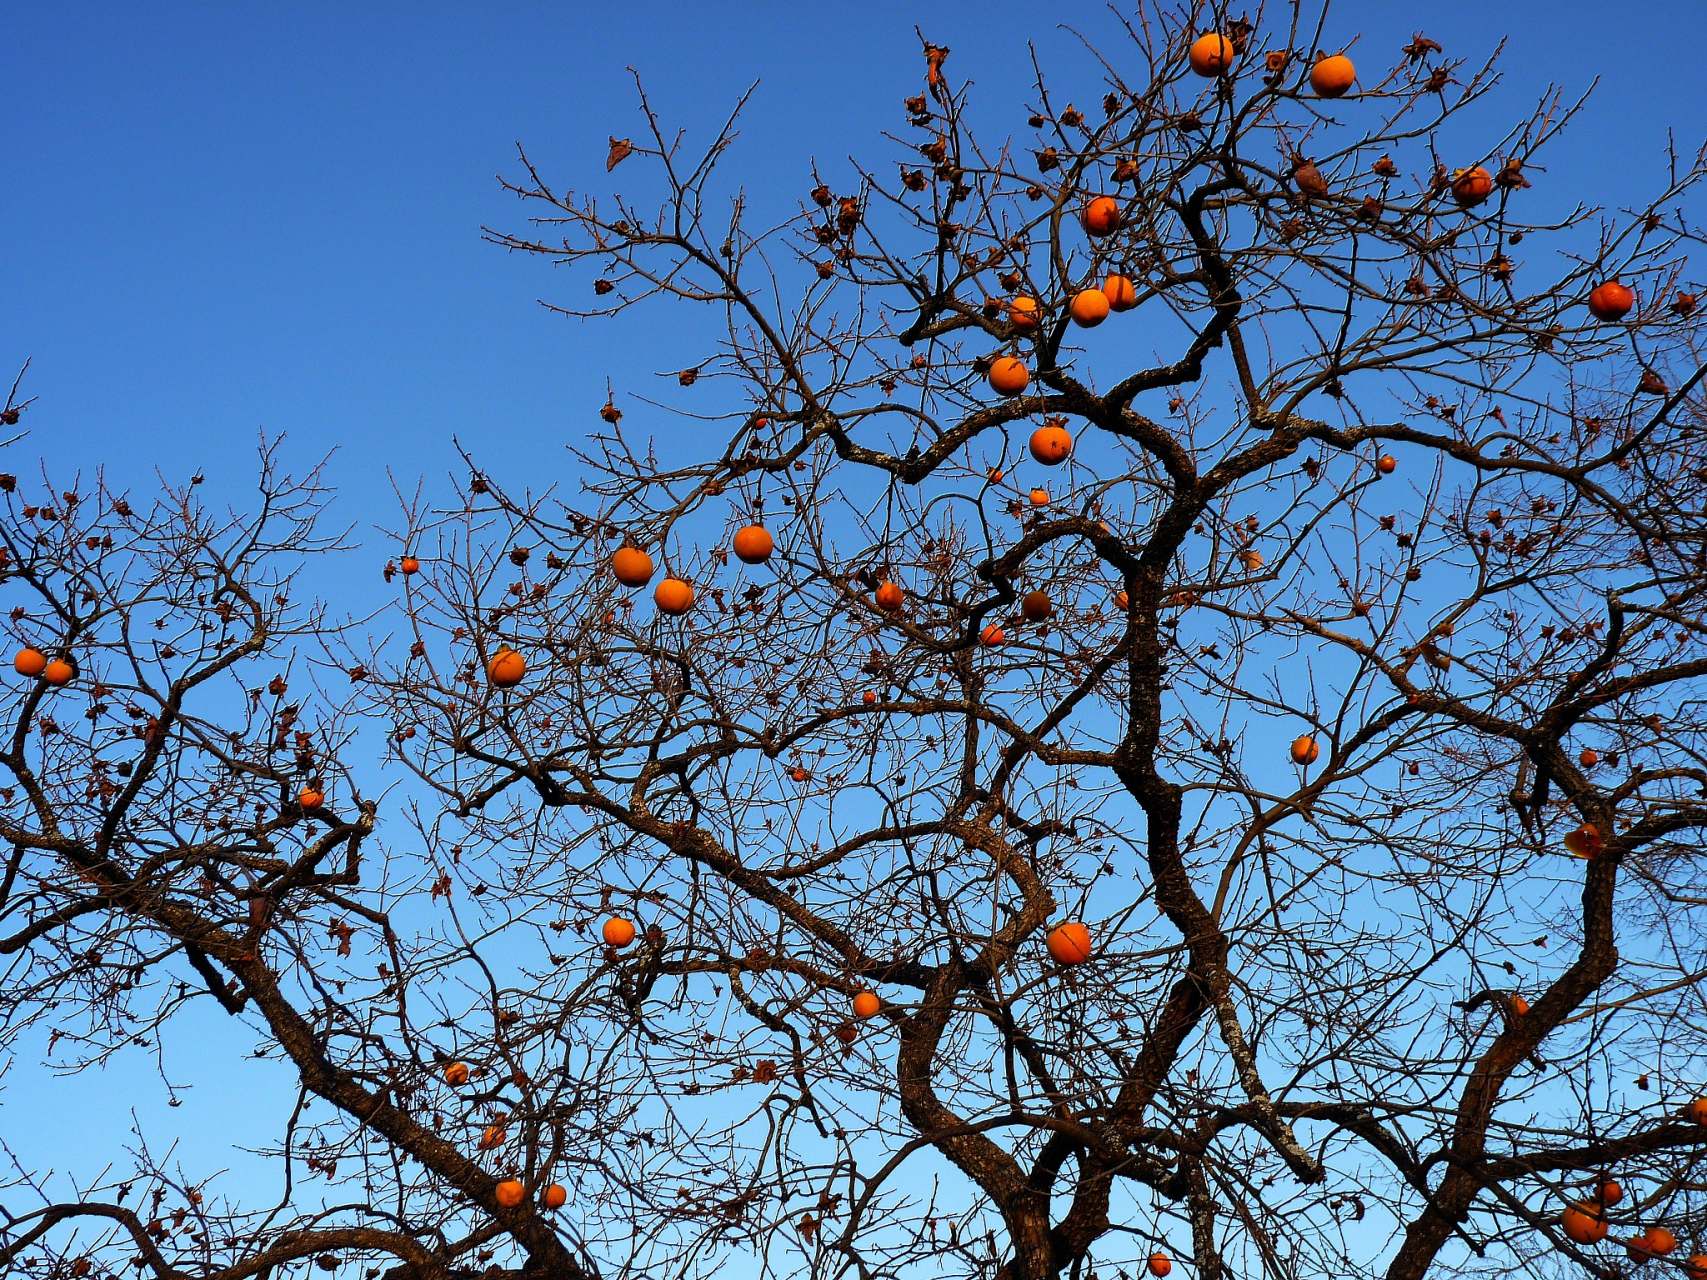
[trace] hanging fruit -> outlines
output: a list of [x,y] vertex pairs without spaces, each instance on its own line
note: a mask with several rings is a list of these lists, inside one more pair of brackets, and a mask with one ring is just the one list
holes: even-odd
[[616,551],[612,558],[612,569],[619,582],[631,588],[642,587],[648,583],[654,572],[653,560],[647,553],[634,546],[625,544]]
[[1310,81],[1312,88],[1322,97],[1337,98],[1342,96],[1355,84],[1356,74],[1354,64],[1343,53],[1321,58],[1312,67]]
[[662,612],[672,615],[683,615],[692,608],[695,597],[693,589],[686,581],[672,577],[665,577],[654,591],[654,601]]
[[1596,287],[1589,295],[1588,308],[1597,320],[1608,323],[1620,321],[1634,307],[1635,297],[1632,290],[1618,281],[1607,281]]
[[487,673],[490,683],[499,688],[510,688],[519,684],[526,675],[527,665],[522,655],[506,645],[501,645],[487,665]]
[[1058,963],[1064,966],[1073,966],[1088,960],[1091,954],[1091,938],[1087,927],[1082,922],[1068,921],[1057,926],[1048,933],[1046,944],[1049,954]]
[[734,536],[732,544],[735,555],[745,563],[752,564],[762,563],[769,559],[774,549],[774,540],[771,534],[762,526],[755,524],[739,529]]
[[989,386],[1000,395],[1014,397],[1024,392],[1030,381],[1029,371],[1023,362],[1012,356],[998,357],[991,365],[988,374]]
[[1047,466],[1060,465],[1071,453],[1073,441],[1072,435],[1061,425],[1047,423],[1031,434],[1028,449],[1035,460]]
[[1088,328],[1099,326],[1107,317],[1111,309],[1110,300],[1101,288],[1084,289],[1075,295],[1069,307],[1069,314],[1074,323],[1081,327]]
[[1210,32],[1199,37],[1190,47],[1188,58],[1191,68],[1200,77],[1211,78],[1222,74],[1234,63],[1235,51],[1232,42],[1218,32]]
[[606,944],[620,950],[630,945],[636,936],[636,929],[632,921],[619,917],[612,917],[604,922],[602,929],[602,936]]
[[1123,221],[1120,203],[1113,197],[1105,195],[1095,197],[1086,206],[1081,216],[1081,221],[1086,233],[1094,237],[1104,237],[1112,234],[1119,229]]

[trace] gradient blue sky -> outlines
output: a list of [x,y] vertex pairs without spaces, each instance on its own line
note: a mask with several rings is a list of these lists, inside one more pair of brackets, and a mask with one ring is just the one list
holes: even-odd
[[[641,71],[666,117],[704,135],[744,88],[760,82],[730,168],[751,183],[803,196],[812,158],[845,179],[847,154],[887,155],[878,132],[901,127],[900,99],[920,82],[915,27],[953,49],[950,71],[974,80],[994,131],[1023,125],[1029,36],[1047,65],[1084,66],[1060,20],[1116,43],[1102,5],[657,2],[641,5],[11,4],[0,10],[0,371],[32,357],[30,435],[4,458],[4,469],[31,472],[46,455],[59,478],[103,463],[132,484],[206,469],[212,490],[243,500],[257,431],[288,432],[296,464],[339,448],[340,512],[366,540],[390,512],[386,473],[440,480],[454,467],[453,433],[500,476],[574,479],[564,447],[594,423],[607,376],[631,390],[704,354],[699,317],[660,310],[593,325],[546,315],[536,298],[590,299],[587,276],[507,257],[479,239],[482,223],[519,228],[522,213],[494,182],[523,140],[553,180],[600,193],[607,138],[639,131],[628,65]],[[1419,28],[1457,54],[1483,54],[1511,35],[1502,114],[1519,115],[1550,80],[1598,94],[1536,182],[1537,201],[1578,195],[1612,204],[1661,180],[1668,125],[1688,152],[1707,134],[1707,87],[1696,52],[1707,45],[1707,8],[1697,0],[1349,0],[1335,6],[1330,42],[1351,38],[1384,60]],[[66,1144],[120,1140],[128,1108],[169,1121],[201,1168],[231,1160],[224,1109],[254,1105],[253,1072],[217,1069],[238,1048],[211,1025],[206,1038],[172,1048],[181,1075],[202,1074],[200,1091],[175,1114],[142,1060],[121,1063],[107,1078],[51,1083],[27,1064],[3,1081],[0,1129],[31,1158],[62,1165]],[[333,587],[375,586],[386,544],[334,575]],[[1087,80],[1082,104],[1103,92]]]

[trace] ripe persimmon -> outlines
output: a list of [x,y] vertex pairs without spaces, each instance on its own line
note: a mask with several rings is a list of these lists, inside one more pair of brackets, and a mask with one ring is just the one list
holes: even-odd
[[1022,616],[1029,622],[1041,622],[1052,616],[1054,609],[1052,602],[1046,592],[1039,589],[1026,594],[1021,601]]
[[1036,299],[1027,295],[1017,295],[1007,304],[1007,319],[1015,330],[1021,332],[1031,332],[1038,328],[1041,321],[1041,310]]
[[1396,471],[1397,463],[1396,459],[1390,455],[1382,455],[1377,462],[1377,469],[1381,475],[1390,475]]
[[494,1194],[497,1201],[502,1207],[509,1208],[517,1207],[525,1197],[525,1186],[517,1179],[505,1179],[497,1184]]
[[852,1003],[853,1012],[862,1019],[867,1019],[874,1016],[880,1011],[881,1005],[880,999],[875,993],[868,991],[861,991],[854,996]]
[[41,673],[41,678],[47,683],[56,687],[65,685],[71,681],[75,674],[75,669],[69,662],[63,659],[57,658],[48,662]]
[[665,577],[654,592],[654,600],[659,609],[667,614],[678,615],[684,614],[692,608],[695,598],[692,586],[685,581],[672,577]]
[[469,1078],[469,1070],[466,1064],[459,1062],[455,1062],[446,1067],[444,1071],[444,1078],[446,1083],[454,1087],[458,1087],[467,1083]]
[[1568,1239],[1579,1245],[1590,1245],[1599,1243],[1605,1239],[1609,1230],[1602,1206],[1591,1202],[1578,1202],[1567,1207],[1561,1217],[1561,1228]]
[[998,647],[1005,643],[1005,633],[999,624],[989,624],[981,631],[980,640],[985,647]]
[[1090,288],[1081,291],[1075,295],[1069,306],[1069,313],[1074,323],[1081,327],[1090,328],[1101,324],[1109,315],[1111,308],[1110,300],[1101,288]]
[[1309,765],[1314,763],[1319,759],[1320,749],[1314,738],[1308,735],[1297,737],[1290,746],[1290,755],[1295,764],[1302,765]]
[[1235,52],[1232,42],[1219,32],[1210,32],[1202,35],[1190,46],[1188,57],[1191,68],[1197,75],[1208,78],[1222,74],[1233,64]]
[[990,387],[999,394],[1012,397],[1023,393],[1030,381],[1030,372],[1023,362],[1013,356],[1004,356],[995,360],[989,369],[988,378]]
[[300,789],[298,798],[299,803],[304,810],[312,810],[320,808],[323,804],[325,799],[323,791],[317,787],[309,786]]
[[1618,281],[1607,281],[1596,287],[1589,295],[1588,308],[1597,320],[1608,323],[1620,321],[1634,307],[1635,297],[1632,290]]
[[1047,936],[1046,944],[1050,955],[1058,963],[1065,966],[1077,965],[1089,959],[1091,952],[1091,939],[1087,926],[1074,920],[1057,925]]
[[1045,425],[1034,431],[1029,439],[1029,451],[1035,460],[1047,466],[1059,465],[1072,453],[1073,438],[1066,428],[1058,425]]
[[602,937],[607,944],[619,950],[625,948],[632,943],[636,935],[636,930],[632,921],[619,917],[613,917],[606,920],[602,927]]
[[1137,304],[1135,287],[1131,279],[1121,274],[1110,274],[1101,288],[1108,301],[1110,310],[1114,312],[1123,312],[1134,308]]
[[752,564],[762,563],[770,557],[774,549],[774,538],[763,526],[755,524],[744,527],[736,532],[732,541],[732,547],[737,557],[745,563]]
[[399,566],[405,576],[415,575],[420,569],[420,562],[418,558],[406,555],[400,559]]
[[612,558],[612,569],[619,582],[631,588],[642,587],[648,583],[654,571],[654,564],[650,555],[634,546],[624,545],[615,552]]
[[1081,216],[1082,225],[1088,234],[1094,237],[1108,236],[1118,230],[1122,223],[1122,211],[1119,201],[1110,196],[1102,195],[1094,198],[1087,204]]
[[1311,69],[1310,82],[1313,89],[1322,97],[1337,98],[1344,95],[1355,83],[1356,75],[1354,63],[1342,53],[1319,59]]
[[501,688],[510,688],[520,683],[526,674],[527,665],[521,654],[506,645],[501,645],[487,665],[488,680],[495,686]]
[[547,1210],[555,1210],[560,1208],[566,1203],[567,1197],[566,1189],[562,1185],[554,1183],[547,1187],[542,1198],[542,1202]]
[[885,581],[878,586],[874,596],[874,601],[877,607],[887,613],[894,614],[901,611],[905,602],[904,593],[897,583]]
[[1494,189],[1493,179],[1486,169],[1480,166],[1454,172],[1451,188],[1454,199],[1462,207],[1474,207],[1486,201]]
[[14,668],[20,674],[30,678],[40,677],[48,664],[48,660],[42,652],[31,645],[19,650],[14,659]]
[[1160,1251],[1153,1252],[1147,1261],[1147,1269],[1151,1275],[1159,1278],[1168,1276],[1172,1270],[1171,1261],[1166,1254]]

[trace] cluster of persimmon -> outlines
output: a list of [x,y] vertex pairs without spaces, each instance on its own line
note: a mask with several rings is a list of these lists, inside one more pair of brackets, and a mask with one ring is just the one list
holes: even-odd
[[76,671],[71,662],[64,658],[50,659],[38,649],[32,646],[26,646],[18,651],[14,658],[14,668],[19,674],[31,679],[38,679],[50,685],[58,687],[66,685],[75,677]]
[[[1564,1210],[1560,1220],[1561,1230],[1570,1241],[1581,1246],[1597,1245],[1607,1239],[1610,1229],[1607,1211],[1622,1201],[1624,1192],[1620,1184],[1611,1178],[1599,1181],[1588,1198],[1571,1204]],[[1622,1241],[1630,1262],[1639,1265],[1653,1259],[1667,1257],[1676,1251],[1679,1242],[1672,1231],[1662,1226],[1652,1225]],[[1707,1255],[1690,1255],[1683,1265],[1684,1274],[1691,1280],[1707,1280]],[[1697,1123],[1707,1123],[1707,1098],[1698,1098],[1687,1109],[1688,1117]]]

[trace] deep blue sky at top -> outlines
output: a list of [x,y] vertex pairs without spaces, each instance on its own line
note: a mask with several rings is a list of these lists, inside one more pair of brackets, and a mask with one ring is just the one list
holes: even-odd
[[[569,477],[564,443],[592,426],[608,375],[620,391],[656,389],[653,375],[707,354],[707,315],[658,305],[615,322],[585,323],[547,315],[535,299],[591,301],[590,274],[509,257],[478,238],[481,223],[521,229],[523,212],[494,182],[522,140],[555,183],[602,194],[607,138],[639,132],[629,65],[641,72],[665,117],[703,137],[746,86],[760,82],[729,169],[750,185],[801,199],[812,158],[846,178],[846,155],[888,160],[880,130],[904,132],[899,98],[916,90],[922,69],[913,28],[953,48],[951,71],[977,81],[986,134],[1023,129],[1029,37],[1087,107],[1101,96],[1063,22],[1119,46],[1102,4],[749,4],[665,1],[643,5],[9,5],[0,42],[0,369],[34,358],[27,390],[42,397],[5,469],[30,470],[45,453],[56,470],[104,462],[143,483],[157,464],[175,482],[204,467],[211,481],[247,482],[256,431],[289,432],[296,462],[339,448],[344,518],[370,523],[388,512],[384,471],[442,479],[454,463],[453,432],[499,474]],[[1577,90],[1602,77],[1595,100],[1537,185],[1612,202],[1657,183],[1668,124],[1688,150],[1707,132],[1707,86],[1682,53],[1707,41],[1707,8],[1689,0],[1647,0],[1636,6],[1593,0],[1341,0],[1328,26],[1331,43],[1359,35],[1364,63],[1387,65],[1414,29],[1423,28],[1456,55],[1482,55],[1508,34],[1506,113],[1518,116],[1550,78]]]
[[[610,322],[587,324],[545,314],[535,299],[591,301],[590,275],[511,258],[479,239],[481,224],[520,229],[524,212],[497,187],[522,141],[553,183],[602,194],[607,138],[640,133],[628,65],[642,73],[663,116],[703,140],[742,91],[759,81],[729,168],[753,188],[802,199],[814,156],[846,189],[848,154],[888,161],[881,130],[904,130],[900,100],[922,80],[915,28],[953,50],[949,71],[973,80],[986,135],[1023,130],[1030,80],[1026,39],[1077,80],[1065,96],[1089,108],[1103,95],[1062,21],[1115,48],[1119,34],[1100,3],[754,3],[542,4],[8,4],[0,22],[0,372],[32,356],[30,435],[0,459],[0,468],[29,473],[45,455],[59,479],[103,463],[122,481],[146,486],[156,465],[175,483],[204,468],[211,497],[245,499],[257,431],[288,432],[295,466],[339,448],[340,512],[373,547],[327,583],[334,594],[378,586],[377,565],[393,548],[371,529],[391,513],[385,472],[444,483],[458,435],[500,477],[574,481],[565,447],[594,425],[608,376],[622,394],[708,354],[707,314],[660,306]],[[1536,200],[1578,195],[1614,206],[1662,181],[1667,126],[1687,153],[1707,134],[1706,7],[1694,0],[1341,0],[1329,25],[1329,44],[1362,34],[1359,59],[1386,66],[1417,28],[1457,55],[1483,55],[1511,35],[1500,118],[1520,116],[1550,80],[1580,90],[1602,77],[1587,113],[1537,176]],[[67,1135],[116,1138],[127,1106],[165,1117],[159,1086],[102,1090],[97,1080],[52,1084],[13,1073],[0,1123],[24,1149],[42,1153]],[[217,1165],[231,1142],[206,1104],[175,1114],[186,1142]],[[77,1109],[31,1109],[27,1101],[57,1088],[76,1091]],[[691,429],[631,404],[627,426]],[[241,1073],[212,1086],[232,1105],[246,1097]],[[126,1085],[147,1079],[142,1063],[124,1067]]]

